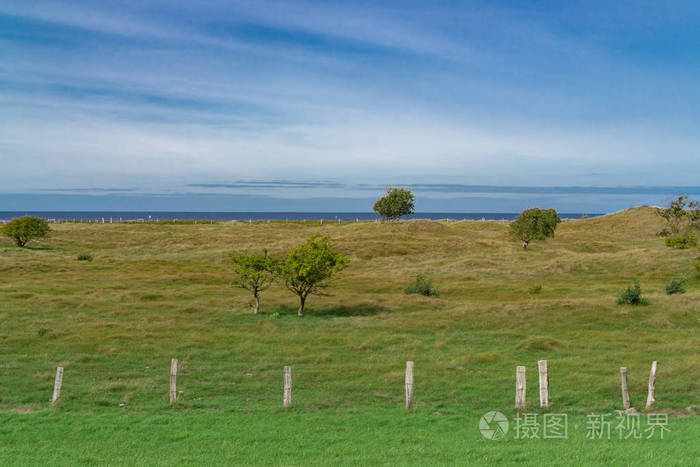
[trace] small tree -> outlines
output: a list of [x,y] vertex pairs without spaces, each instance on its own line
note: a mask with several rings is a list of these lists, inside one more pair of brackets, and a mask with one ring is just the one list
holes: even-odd
[[666,226],[658,235],[666,237],[666,245],[673,248],[684,249],[697,244],[696,238],[693,231],[700,228],[700,202],[694,201],[689,201],[688,196],[680,196],[671,202],[668,208],[659,209],[658,213],[666,222]]
[[14,219],[2,227],[2,233],[7,236],[13,238],[18,247],[24,247],[27,243],[33,239],[46,237],[50,230],[49,224],[44,219],[32,216],[26,216]]
[[319,289],[327,285],[327,281],[335,273],[339,271],[349,264],[349,259],[343,255],[332,250],[332,246],[328,237],[322,237],[314,235],[287,255],[281,266],[281,274],[288,289],[296,294],[300,301],[298,312],[299,317],[303,316],[306,299],[311,293],[317,293]]
[[410,190],[402,188],[397,188],[389,187],[385,195],[374,203],[373,210],[379,214],[385,220],[396,220],[403,216],[414,214],[414,195]]
[[542,210],[538,208],[530,208],[521,212],[515,220],[511,223],[510,228],[511,234],[523,242],[523,247],[525,250],[532,240],[543,240],[549,237],[554,237],[554,233],[557,225],[561,221],[555,209],[548,209]]
[[235,273],[234,284],[238,287],[251,291],[253,294],[253,305],[254,313],[258,314],[260,301],[259,298],[261,292],[269,287],[274,281],[278,267],[278,260],[269,256],[267,250],[263,250],[262,254],[244,255],[232,254],[231,257],[235,265]]

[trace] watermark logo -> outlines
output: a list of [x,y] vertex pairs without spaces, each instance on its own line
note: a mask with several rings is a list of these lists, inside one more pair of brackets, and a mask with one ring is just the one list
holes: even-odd
[[509,427],[509,423],[507,418],[503,413],[496,411],[490,411],[482,416],[479,422],[479,429],[481,433],[486,439],[493,440],[498,440],[502,438],[507,434]]
[[[668,413],[648,413],[645,418],[643,414],[618,411],[616,413],[598,414],[588,414],[585,418],[586,440],[615,439],[648,439],[655,438],[664,439],[664,435],[670,433]],[[564,413],[522,413],[518,412],[513,419],[514,440],[542,439],[569,439],[569,422],[568,415]],[[481,433],[488,440],[499,440],[506,437],[509,430],[509,420],[503,413],[496,411],[489,411],[481,417],[478,427]],[[574,423],[573,428],[579,428],[579,423]]]

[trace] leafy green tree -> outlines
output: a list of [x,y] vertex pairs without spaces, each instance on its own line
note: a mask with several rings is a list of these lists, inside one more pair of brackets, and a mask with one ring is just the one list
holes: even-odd
[[13,219],[2,227],[2,233],[7,236],[13,238],[18,247],[24,247],[26,243],[34,239],[46,237],[50,230],[49,224],[44,219],[32,216],[26,216]]
[[329,238],[315,235],[300,245],[288,254],[281,265],[280,273],[288,289],[296,294],[300,301],[298,312],[299,317],[303,316],[305,304],[308,295],[318,292],[320,288],[327,286],[327,281],[335,273],[339,271],[349,264],[349,259],[340,253],[333,251]]
[[555,209],[547,209],[532,208],[522,211],[516,219],[511,223],[510,228],[511,234],[523,242],[523,248],[526,249],[530,242],[534,240],[545,240],[543,239],[554,237],[555,230],[558,224],[561,221]]
[[269,256],[267,250],[263,250],[261,254],[246,255],[232,254],[231,257],[235,265],[235,276],[233,282],[235,286],[251,291],[253,294],[253,302],[252,306],[256,315],[259,311],[260,299],[260,293],[269,287],[274,282],[279,266],[279,262],[276,258]]
[[385,220],[396,220],[403,216],[414,214],[414,195],[409,189],[389,187],[385,195],[374,203],[373,210],[379,214]]
[[659,209],[657,212],[666,222],[664,229],[658,235],[666,237],[666,245],[673,248],[684,249],[697,244],[696,237],[694,231],[700,228],[700,202],[694,201],[690,201],[688,197],[683,195],[672,201],[668,208]]

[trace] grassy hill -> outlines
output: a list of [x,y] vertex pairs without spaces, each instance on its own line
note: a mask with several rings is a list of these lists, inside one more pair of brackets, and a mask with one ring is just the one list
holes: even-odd
[[[642,207],[592,219],[564,221],[551,241],[533,243],[526,252],[508,236],[507,221],[411,221],[388,224],[348,223],[225,222],[209,224],[55,224],[51,237],[23,250],[0,238],[0,461],[4,464],[61,463],[142,463],[206,462],[304,464],[450,463],[536,462],[546,455],[554,464],[591,462],[688,465],[697,456],[700,301],[700,280],[691,274],[695,251],[668,250],[656,235],[662,223],[652,208]],[[262,315],[251,314],[247,292],[231,287],[230,252],[287,251],[313,234],[326,234],[351,261],[322,296],[311,296],[305,318],[297,319],[295,297],[279,285],[262,294]],[[570,440],[516,440],[486,441],[476,427],[483,412],[498,409],[512,420],[516,365],[527,365],[529,412],[538,413],[537,359],[549,360],[551,412],[566,413],[570,419]],[[619,366],[629,367],[632,406],[643,410],[650,361],[659,360],[656,411],[671,415],[666,440],[586,440],[586,415],[620,409]],[[416,361],[416,412],[403,412],[404,365],[407,359]],[[618,292],[636,278],[651,304],[639,307],[615,305]],[[420,273],[430,277],[441,291],[437,298],[403,294],[404,287]],[[167,404],[169,358],[181,360],[180,401],[174,408]],[[282,410],[282,366],[293,366],[293,409]],[[55,367],[66,368],[61,403],[49,407]],[[663,284],[682,275],[689,277],[687,294],[666,296]],[[76,261],[78,253],[91,253],[92,261]]]

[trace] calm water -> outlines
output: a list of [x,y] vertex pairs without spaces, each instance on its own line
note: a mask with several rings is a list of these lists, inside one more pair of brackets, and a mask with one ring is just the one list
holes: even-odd
[[[343,222],[377,220],[377,213],[317,212],[310,213],[298,212],[151,212],[77,211],[40,211],[6,212],[0,211],[0,220],[7,220],[26,215],[30,215],[53,220],[98,221],[112,222],[143,220],[186,220],[255,221],[263,220],[290,221],[339,221]],[[442,219],[463,220],[513,220],[518,213],[417,213],[405,219],[419,219],[438,220]],[[560,217],[564,218],[577,219],[582,217],[582,213],[560,213]],[[591,218],[602,214],[585,214]]]

